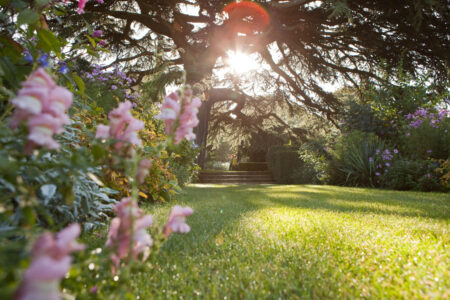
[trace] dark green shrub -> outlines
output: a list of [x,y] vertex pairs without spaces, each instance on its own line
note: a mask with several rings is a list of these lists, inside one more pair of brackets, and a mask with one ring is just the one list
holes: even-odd
[[304,167],[304,163],[300,158],[298,153],[296,147],[292,146],[274,146],[269,149],[267,155],[267,160],[269,164],[269,169],[271,170],[273,177],[277,183],[287,184],[298,183],[295,180],[296,176],[294,175],[300,171],[297,171]]
[[435,162],[426,160],[422,161],[400,160],[396,160],[392,165],[387,172],[383,174],[382,178],[383,186],[390,189],[403,190],[437,191],[442,190],[441,186],[439,183],[439,175],[434,172],[437,167]]
[[450,156],[450,119],[446,110],[420,108],[413,114],[406,115],[407,123],[403,129],[404,133],[400,140],[405,152],[409,159],[416,160],[421,160],[429,158],[438,159],[448,159]]
[[295,177],[297,178],[296,181],[303,183],[311,183],[316,184],[323,183],[327,183],[328,179],[327,166],[331,157],[329,151],[330,147],[328,145],[333,143],[324,138],[318,138],[320,139],[315,139],[301,145],[298,152],[300,157],[304,162],[304,168],[296,172]]
[[183,140],[180,144],[173,147],[173,149],[167,149],[172,150],[168,160],[169,162],[169,169],[176,177],[179,185],[182,186],[192,181],[196,176],[199,168],[195,161],[199,152],[198,147],[193,147],[192,143],[185,140]]
[[376,177],[376,166],[382,162],[376,159],[377,152],[382,152],[385,148],[384,144],[378,137],[373,134],[368,134],[358,131],[356,131],[349,134],[340,136],[336,141],[334,148],[330,152],[332,158],[328,166],[328,171],[330,175],[330,183],[335,184],[355,186],[377,186]]

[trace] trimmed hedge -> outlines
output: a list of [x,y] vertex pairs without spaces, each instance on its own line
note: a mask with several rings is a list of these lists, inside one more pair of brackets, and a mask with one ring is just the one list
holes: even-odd
[[268,168],[268,164],[265,162],[240,162],[234,169],[234,170],[239,171],[266,171],[270,168]]
[[269,149],[267,155],[267,161],[269,164],[269,169],[271,170],[273,177],[277,183],[286,184],[301,183],[297,182],[296,178],[299,172],[301,172],[304,166],[304,163],[299,156],[298,150],[298,146],[274,146]]

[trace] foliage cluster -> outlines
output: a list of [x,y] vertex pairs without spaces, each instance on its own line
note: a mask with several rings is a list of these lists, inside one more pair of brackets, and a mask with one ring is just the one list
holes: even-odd
[[[395,79],[397,83],[368,88],[361,90],[362,98],[358,99],[355,92],[348,89],[339,91],[341,98],[345,99],[340,121],[341,131],[339,135],[325,139],[316,139],[302,145],[299,152],[304,161],[318,171],[311,178],[316,178],[321,169],[321,182],[343,185],[380,187],[403,190],[447,190],[448,164],[450,156],[450,116],[446,91],[437,91],[422,78],[414,81],[408,77],[401,75]],[[327,150],[327,155],[323,155],[323,149]]]
[[[167,201],[175,194],[178,186],[189,181],[196,168],[194,162],[198,150],[186,141],[173,146],[174,133],[163,133],[163,122],[155,119],[158,108],[130,86],[132,79],[120,71],[120,66],[105,68],[88,63],[106,51],[102,33],[86,24],[86,33],[81,36],[65,38],[50,31],[45,16],[59,18],[73,8],[72,3],[47,1],[28,2],[13,0],[0,3],[2,31],[0,38],[0,194],[0,238],[2,242],[0,249],[0,298],[9,299],[21,282],[20,291],[26,294],[48,280],[52,289],[42,289],[42,299],[59,299],[59,281],[66,275],[64,297],[115,296],[128,299],[133,288],[124,284],[134,271],[142,271],[147,267],[138,260],[147,258],[148,254],[140,254],[154,244],[151,254],[156,254],[161,244],[174,232],[185,232],[190,229],[178,217],[192,213],[181,208],[174,211],[164,229],[152,228],[153,242],[146,230],[152,221],[137,208],[137,201]],[[130,204],[131,221],[130,228],[125,228],[128,238],[133,235],[136,239],[124,246],[113,245],[77,255],[74,266],[69,273],[70,253],[85,248],[68,245],[79,235],[78,223],[84,231],[90,231],[102,236],[112,215],[120,212],[118,200],[122,198],[121,206]],[[42,274],[36,273],[36,266],[42,259],[55,259],[51,269],[42,269]],[[126,232],[114,228],[118,221],[112,221],[107,240]],[[58,234],[43,233],[44,229],[56,232],[65,226],[69,226]],[[53,89],[59,89],[59,99],[49,95]],[[17,128],[10,129],[15,119],[22,120]],[[59,112],[64,122],[58,119],[52,112]],[[112,259],[118,251],[119,262]],[[31,139],[33,134],[44,140]],[[31,251],[29,243],[36,239]],[[177,127],[183,126],[183,122],[177,121]],[[101,128],[110,130],[100,134]],[[42,120],[54,122],[45,125]],[[42,123],[32,123],[32,118]],[[69,240],[62,240],[69,233]],[[127,223],[122,214],[121,221]]]
[[304,163],[300,158],[297,152],[297,147],[290,145],[283,145],[279,146],[274,146],[270,148],[267,153],[267,161],[269,165],[269,168],[272,173],[274,180],[278,183],[286,184],[299,183],[303,183],[305,182],[298,181],[299,177],[299,170],[302,170],[304,167]]

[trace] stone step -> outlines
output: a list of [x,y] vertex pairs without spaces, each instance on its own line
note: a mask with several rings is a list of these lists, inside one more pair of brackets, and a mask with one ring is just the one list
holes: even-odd
[[214,172],[206,172],[200,171],[199,174],[200,175],[214,176],[215,175],[272,175],[270,171],[232,171]]
[[269,174],[265,175],[212,175],[214,176],[208,175],[200,175],[199,178],[218,178],[216,179],[225,178],[237,178],[235,179],[244,178],[263,178],[261,179],[267,178],[271,178],[273,177]]
[[225,183],[223,184],[230,183],[261,184],[275,184],[275,182],[270,171],[232,171],[228,172],[199,172],[199,183],[212,183],[216,184]]

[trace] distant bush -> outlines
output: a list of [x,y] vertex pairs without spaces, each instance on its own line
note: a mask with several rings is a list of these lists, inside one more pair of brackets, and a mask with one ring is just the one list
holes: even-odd
[[327,168],[329,161],[331,158],[329,151],[330,149],[329,144],[332,144],[325,138],[321,138],[319,139],[311,140],[301,145],[298,153],[300,157],[304,162],[304,166],[301,170],[297,170],[294,175],[296,182],[303,183],[311,183],[316,184],[323,183],[327,183],[329,179]]
[[296,174],[304,167],[304,163],[300,158],[296,147],[292,146],[274,146],[269,148],[266,159],[269,164],[269,167],[276,182],[283,184],[290,184],[295,183]]
[[439,163],[425,160],[424,161],[396,160],[389,170],[383,174],[382,180],[383,182],[383,186],[390,189],[403,190],[437,191],[442,190],[442,188],[439,182],[440,176],[435,171],[439,165]]
[[[382,153],[386,151],[384,143],[378,137],[373,134],[369,134],[357,131],[341,136],[336,140],[334,147],[330,150],[331,158],[328,168],[330,179],[330,183],[334,184],[356,186],[377,186],[376,177],[380,175],[380,170],[383,166],[383,159]],[[384,164],[390,165],[390,162],[384,162]],[[385,155],[390,154],[388,149]]]

